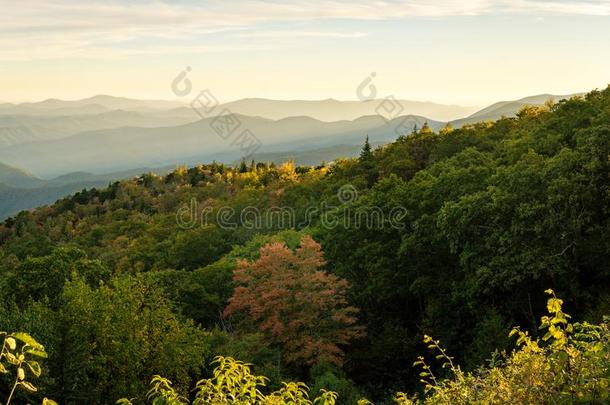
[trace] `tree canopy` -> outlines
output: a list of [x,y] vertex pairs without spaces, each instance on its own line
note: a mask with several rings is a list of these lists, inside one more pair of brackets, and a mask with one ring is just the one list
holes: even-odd
[[[534,342],[544,338],[537,321],[548,309],[541,292],[551,287],[563,300],[562,307],[583,325],[597,325],[602,329],[575,328],[565,347],[581,346],[580,333],[605,333],[603,318],[610,310],[610,88],[551,105],[524,108],[516,117],[433,131],[427,125],[374,150],[367,142],[359,159],[339,159],[326,166],[302,167],[256,162],[233,167],[213,162],[189,168],[181,167],[164,177],[147,174],[98,189],[84,190],[48,206],[15,215],[0,225],[0,331],[28,331],[36,341],[43,342],[49,355],[37,384],[45,395],[63,403],[108,403],[125,396],[143,398],[153,374],[172,380],[177,393],[188,398],[198,379],[212,377],[211,359],[219,355],[252,363],[252,373],[268,375],[268,388],[280,391],[282,381],[300,379],[315,387],[342,391],[342,397],[387,400],[390,392],[420,391],[420,370],[411,366],[419,357],[423,335],[433,336],[461,367],[464,385],[517,380],[506,373],[492,377],[475,373],[496,351],[511,350],[508,334],[514,324]],[[14,400],[41,402],[43,395],[16,390]],[[509,362],[503,372],[513,373]]]

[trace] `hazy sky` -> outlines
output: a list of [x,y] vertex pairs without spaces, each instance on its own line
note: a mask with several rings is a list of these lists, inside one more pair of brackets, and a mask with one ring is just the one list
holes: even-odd
[[0,101],[38,100],[51,97],[71,99],[103,94],[143,98],[177,99],[170,89],[172,79],[188,65],[193,69],[189,75],[195,89],[210,89],[222,102],[245,97],[261,97],[287,99],[356,99],[356,87],[373,71],[376,75],[374,81],[379,96],[393,95],[398,98],[475,105],[541,93],[565,94],[605,87],[610,81],[610,0],[442,0],[258,1],[254,0],[146,1],[0,0]]

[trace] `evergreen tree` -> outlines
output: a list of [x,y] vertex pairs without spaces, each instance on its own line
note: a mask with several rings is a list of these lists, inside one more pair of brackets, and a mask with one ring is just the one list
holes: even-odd
[[366,180],[367,186],[370,187],[376,182],[378,173],[377,174],[376,166],[373,153],[369,141],[368,134],[360,154],[359,160],[361,168],[362,173]]
[[239,167],[239,171],[240,173],[244,173],[248,172],[248,168],[244,159],[242,159],[242,160]]
[[369,142],[369,138],[367,134],[362,150],[360,154],[360,162],[363,162],[372,161],[373,157],[372,149]]

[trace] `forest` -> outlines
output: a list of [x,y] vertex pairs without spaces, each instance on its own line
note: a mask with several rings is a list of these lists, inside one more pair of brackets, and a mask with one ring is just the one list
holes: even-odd
[[311,167],[243,161],[234,167],[212,162],[189,168],[180,166],[167,175],[144,174],[136,178],[78,192],[51,205],[19,213],[0,224],[0,338],[5,341],[0,354],[0,402],[79,404],[215,404],[334,404],[608,403],[610,380],[610,294],[610,87],[541,107],[525,107],[514,117],[433,131],[427,124],[373,150],[366,139],[359,157]]

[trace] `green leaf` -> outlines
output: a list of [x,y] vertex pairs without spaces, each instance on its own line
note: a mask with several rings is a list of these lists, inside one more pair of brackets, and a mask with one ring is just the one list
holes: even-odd
[[28,334],[23,332],[16,332],[18,333],[13,333],[11,336],[30,346],[35,349],[44,351],[44,347]]
[[47,353],[43,350],[31,349],[27,349],[25,352],[25,353],[30,354],[37,357],[46,358],[48,357]]
[[35,361],[29,361],[25,363],[27,364],[29,368],[36,377],[38,377],[40,376],[42,371],[39,363]]

